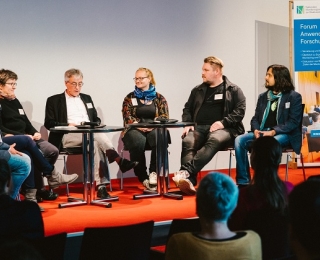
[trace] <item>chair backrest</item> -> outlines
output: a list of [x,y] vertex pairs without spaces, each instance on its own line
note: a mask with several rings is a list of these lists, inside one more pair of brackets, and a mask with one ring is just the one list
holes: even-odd
[[170,227],[167,239],[167,242],[171,236],[176,233],[187,232],[200,232],[201,230],[201,228],[199,218],[193,218],[189,219],[173,219]]
[[149,221],[141,223],[123,226],[94,228],[85,228],[80,251],[80,260],[104,259],[113,260],[140,260],[149,259],[149,253],[154,223],[154,221]]
[[313,130],[312,129],[310,133],[306,133],[307,140],[308,146],[308,151],[311,152],[319,152],[320,150],[320,137],[313,137],[312,134]]

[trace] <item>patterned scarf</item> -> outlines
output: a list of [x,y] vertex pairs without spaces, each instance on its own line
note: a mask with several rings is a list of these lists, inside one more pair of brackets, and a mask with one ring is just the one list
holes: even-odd
[[145,91],[140,90],[137,86],[135,86],[134,95],[138,98],[146,101],[145,102],[145,103],[149,103],[147,102],[154,100],[156,97],[156,90],[154,85],[150,84],[149,89]]
[[[281,100],[282,94],[281,92],[276,95],[275,96],[271,90],[269,90],[267,94],[268,101],[267,106],[264,112],[263,118],[260,126],[260,130],[263,130],[264,128],[265,123],[269,113],[271,107],[271,108],[273,112],[276,108],[277,110],[276,119],[278,123],[278,108]],[[271,104],[274,100],[274,103],[271,105]]]

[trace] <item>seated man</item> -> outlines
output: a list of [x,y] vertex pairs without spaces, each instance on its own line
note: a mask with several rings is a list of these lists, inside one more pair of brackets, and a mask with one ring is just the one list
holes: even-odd
[[[89,122],[96,122],[101,123],[91,97],[88,95],[80,93],[83,85],[83,75],[81,71],[77,69],[71,69],[65,72],[65,83],[66,89],[63,93],[52,96],[47,99],[46,106],[45,120],[44,125],[48,130],[56,126],[73,126],[80,125],[82,121]],[[97,197],[102,199],[111,197],[106,190],[106,186],[110,181],[110,177],[107,171],[99,170],[100,162],[105,163],[105,157],[103,153],[105,153],[110,163],[116,161],[119,166],[121,171],[125,172],[135,167],[139,163],[129,161],[120,157],[114,148],[106,133],[98,133],[94,135],[94,147],[95,151],[94,158],[94,174],[97,187],[98,185]],[[61,144],[65,147],[82,146],[82,134],[77,133],[64,135],[56,133],[50,133],[49,137],[49,141],[57,147],[60,148]]]
[[[40,210],[36,203],[29,201],[16,201],[6,194],[7,187],[9,183],[13,178],[12,177],[10,181],[10,169],[8,164],[6,160],[0,159],[0,227],[0,241],[4,241],[10,239],[29,239],[42,238],[44,235],[44,227],[42,218]],[[30,165],[29,168],[30,171]]]
[[298,260],[313,259],[320,259],[320,249],[319,245],[320,237],[320,181],[315,179],[306,181],[300,184],[295,187],[289,196],[289,205],[290,227],[291,234],[290,234],[292,246]]
[[202,73],[203,83],[197,86],[192,90],[188,100],[183,110],[182,122],[196,122],[195,127],[185,127],[182,136],[182,141],[181,164],[180,171],[176,172],[173,179],[182,192],[190,195],[194,195],[196,191],[194,187],[197,183],[197,174],[213,157],[217,152],[225,147],[234,140],[235,137],[244,133],[244,128],[242,122],[245,113],[246,105],[246,100],[241,89],[236,85],[231,82],[222,74],[223,62],[219,59],[215,57],[209,57],[204,59],[204,64],[202,68]]
[[291,145],[295,153],[300,154],[302,140],[300,124],[302,109],[302,98],[300,94],[293,89],[295,89],[289,71],[285,66],[276,64],[268,66],[265,79],[266,81],[265,85],[267,91],[259,95],[255,113],[251,120],[251,132],[238,136],[235,140],[236,172],[236,181],[239,186],[244,186],[248,185],[251,179],[248,157],[247,155],[253,141],[261,136],[273,136],[280,144],[283,147]]
[[196,211],[200,221],[201,229],[201,233],[178,233],[171,236],[166,247],[166,260],[178,260],[199,259],[203,260],[216,259],[250,259],[255,260],[262,259],[261,242],[259,235],[253,231],[249,230],[232,232],[228,229],[227,222],[231,214],[237,205],[238,195],[238,188],[230,177],[221,173],[210,173],[201,180],[196,196]]

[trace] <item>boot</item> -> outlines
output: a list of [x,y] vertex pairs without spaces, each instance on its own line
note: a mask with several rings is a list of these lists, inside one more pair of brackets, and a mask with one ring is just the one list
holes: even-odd
[[50,189],[54,189],[60,187],[58,186],[71,183],[74,181],[78,178],[78,174],[75,173],[70,175],[62,174],[56,171],[56,170],[55,166],[51,174],[51,176],[47,176]]
[[[25,199],[26,200],[31,201],[37,203],[36,195],[37,189],[26,189],[24,193]],[[38,204],[37,204],[41,212],[44,212],[44,208],[43,208]]]

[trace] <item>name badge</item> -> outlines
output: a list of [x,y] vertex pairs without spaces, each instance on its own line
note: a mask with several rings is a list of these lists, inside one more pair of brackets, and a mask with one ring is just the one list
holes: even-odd
[[87,108],[89,109],[93,108],[93,107],[92,103],[87,103]]
[[216,94],[214,98],[214,100],[221,100],[223,98],[223,94]]
[[24,115],[25,114],[23,109],[18,109],[20,115]]
[[285,104],[285,108],[288,109],[290,108],[290,102],[286,102]]
[[132,98],[131,101],[133,106],[137,106],[138,104],[137,99],[136,98]]

